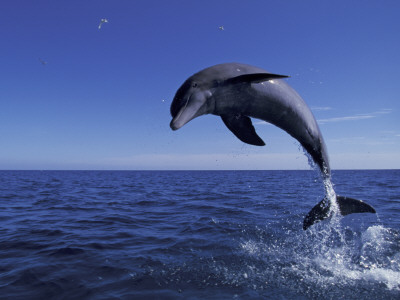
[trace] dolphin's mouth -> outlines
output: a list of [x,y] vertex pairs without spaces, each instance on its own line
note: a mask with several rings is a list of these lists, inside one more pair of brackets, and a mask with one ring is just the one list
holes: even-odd
[[[182,121],[180,119],[182,115],[185,111],[192,96],[191,94],[186,101],[185,105],[180,109],[178,113],[172,120],[170,124],[171,129],[175,131],[176,130],[177,130],[183,126],[188,122],[192,119],[191,118],[187,120]],[[179,122],[180,121],[182,122]]]
[[172,120],[170,124],[170,128],[174,131],[178,130],[178,129],[183,126],[180,126],[180,127],[176,125],[174,120]]

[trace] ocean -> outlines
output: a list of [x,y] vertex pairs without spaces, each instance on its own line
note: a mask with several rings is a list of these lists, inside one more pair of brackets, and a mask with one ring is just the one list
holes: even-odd
[[355,214],[344,217],[337,217],[315,224],[306,231],[302,229],[303,218],[324,196],[323,183],[318,171],[304,171],[0,171],[0,299],[400,299],[400,170],[332,171],[333,184],[337,194],[363,200],[375,208],[378,214]]

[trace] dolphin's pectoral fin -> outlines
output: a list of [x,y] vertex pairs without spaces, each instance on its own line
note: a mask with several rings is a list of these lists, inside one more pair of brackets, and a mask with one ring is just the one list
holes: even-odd
[[[354,213],[376,213],[375,209],[371,206],[364,202],[360,200],[355,199],[341,196],[336,196],[336,200],[338,204],[340,212],[343,216]],[[329,217],[330,217],[330,205],[326,198],[325,198],[315,206],[306,216],[303,223],[303,229],[305,230],[312,225]]]
[[250,118],[246,116],[240,115],[222,115],[221,117],[224,123],[233,134],[243,142],[253,145],[260,146],[264,146],[265,144],[263,140],[257,135],[253,126]]
[[258,83],[274,79],[278,79],[287,78],[290,76],[268,73],[254,73],[250,74],[246,74],[233,77],[227,80],[227,82],[232,83],[248,82],[251,83]]

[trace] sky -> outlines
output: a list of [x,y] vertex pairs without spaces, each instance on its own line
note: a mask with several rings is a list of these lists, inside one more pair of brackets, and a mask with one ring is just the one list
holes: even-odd
[[[199,1],[125,0],[67,1],[45,0],[1,0],[0,5],[0,169],[70,170],[170,170],[309,169],[306,157],[298,142],[282,130],[259,120],[253,120],[257,132],[267,145],[263,147],[246,145],[233,136],[218,117],[209,115],[196,118],[177,131],[172,131],[169,126],[171,119],[169,108],[176,91],[188,77],[206,67],[225,62],[238,62],[254,65],[274,73],[292,76],[287,81],[306,101],[318,122],[327,146],[332,169],[400,169],[400,70],[400,34],[400,1],[252,0],[244,1],[203,0]],[[98,28],[102,18],[109,20]]]

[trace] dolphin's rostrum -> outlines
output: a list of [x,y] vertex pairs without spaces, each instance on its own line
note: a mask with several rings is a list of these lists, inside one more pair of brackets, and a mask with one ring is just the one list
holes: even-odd
[[[171,105],[171,114],[173,118],[170,125],[173,130],[177,130],[191,120],[201,115],[212,114],[220,116],[224,123],[233,134],[243,142],[253,145],[261,146],[265,145],[264,141],[257,135],[251,121],[250,117],[260,119],[275,125],[288,133],[298,141],[310,155],[319,168],[324,179],[330,179],[330,168],[326,146],[317,123],[311,111],[299,94],[282,79],[289,76],[273,74],[257,67],[238,63],[226,63],[213,66],[205,69],[188,78],[178,90]],[[359,200],[338,196],[336,199],[342,215],[360,212],[376,212],[371,206]],[[303,228],[306,229],[313,224],[328,217],[330,213],[328,200],[324,199],[311,210],[304,220]]]

